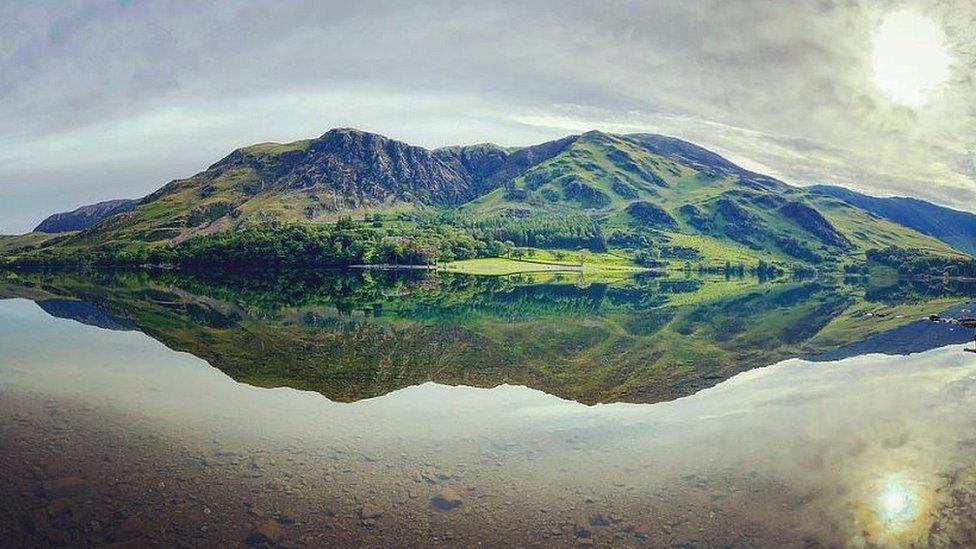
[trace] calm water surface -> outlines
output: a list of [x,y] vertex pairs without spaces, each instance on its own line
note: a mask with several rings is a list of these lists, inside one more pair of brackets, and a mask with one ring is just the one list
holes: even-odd
[[0,285],[0,487],[2,545],[316,546],[357,545],[662,546],[957,545],[973,542],[976,493],[976,402],[972,332],[920,319],[934,312],[967,315],[969,287],[949,284],[805,280],[764,283],[746,279],[647,279],[587,280],[550,274],[496,279],[422,274],[328,273],[208,278],[166,274],[5,274]]

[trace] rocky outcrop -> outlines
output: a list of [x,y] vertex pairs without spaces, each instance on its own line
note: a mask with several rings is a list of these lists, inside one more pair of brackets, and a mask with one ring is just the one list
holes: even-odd
[[819,212],[813,208],[802,203],[791,200],[781,207],[779,211],[784,216],[792,221],[825,244],[838,247],[846,250],[852,246],[849,240],[836,230],[832,224]]
[[125,331],[134,330],[135,326],[131,321],[112,315],[84,301],[68,299],[51,298],[53,299],[37,300],[37,305],[48,314],[54,317],[74,320],[80,323],[110,330]]
[[677,224],[675,219],[665,210],[659,206],[645,201],[637,201],[628,205],[626,209],[627,212],[638,226],[644,226],[656,228],[674,228]]
[[332,130],[308,142],[306,147],[278,152],[255,152],[249,149],[239,149],[207,170],[215,176],[237,168],[253,168],[258,174],[262,184],[257,188],[245,190],[247,195],[262,192],[320,192],[342,197],[347,207],[358,207],[396,202],[403,202],[421,205],[458,205],[479,195],[477,182],[457,160],[438,155],[427,149],[377,135],[352,129],[341,128]]
[[279,151],[272,144],[269,148],[251,147],[236,150],[199,176],[213,179],[231,170],[246,168],[254,170],[259,175],[243,189],[245,196],[265,192],[293,192],[320,193],[326,196],[342,197],[343,208],[356,208],[400,202],[420,205],[455,206],[472,200],[501,186],[531,167],[560,153],[578,137],[574,136],[529,147],[510,149],[491,144],[447,147],[431,150],[375,134],[347,128],[329,130],[319,138],[301,143],[300,147],[283,146]]

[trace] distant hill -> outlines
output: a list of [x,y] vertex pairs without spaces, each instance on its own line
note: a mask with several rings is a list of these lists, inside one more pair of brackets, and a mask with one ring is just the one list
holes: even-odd
[[137,201],[128,199],[116,199],[83,206],[69,212],[57,213],[45,218],[34,230],[35,232],[50,233],[60,233],[81,230],[89,227],[107,216],[130,211],[135,205]]
[[952,209],[914,198],[902,197],[877,197],[859,193],[842,187],[823,185],[811,187],[813,191],[837,198],[900,225],[911,228],[921,233],[938,239],[967,254],[976,255],[976,214]]
[[[133,262],[147,250],[178,246],[197,237],[241,234],[246,227],[268,247],[259,252],[226,236],[221,249],[239,259],[274,256],[281,262],[294,253],[317,264],[353,261],[413,261],[420,257],[461,258],[496,254],[510,246],[569,249],[616,250],[628,257],[651,251],[662,258],[712,264],[774,262],[836,265],[848,258],[863,257],[866,250],[895,246],[951,255],[958,253],[942,241],[831,195],[795,187],[771,177],[745,170],[711,151],[676,138],[650,134],[618,135],[592,131],[532,146],[509,148],[488,144],[447,147],[431,150],[356,129],[338,128],[317,138],[287,143],[265,143],[239,148],[195,176],[170,182],[138,202],[118,201],[90,206],[47,220],[38,230],[80,230],[29,253],[53,253],[60,258],[83,255],[94,249],[109,257],[122,250]],[[359,231],[337,236],[257,234],[256,227],[291,225],[322,228],[355,213],[357,222],[342,229]],[[268,241],[300,237],[303,243]]]

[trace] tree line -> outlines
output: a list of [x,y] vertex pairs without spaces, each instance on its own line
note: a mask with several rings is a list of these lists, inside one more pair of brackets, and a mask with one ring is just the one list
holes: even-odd
[[936,255],[917,249],[911,249],[896,247],[889,247],[881,249],[871,249],[866,252],[866,256],[869,261],[895,269],[901,276],[916,277],[946,276],[956,278],[976,278],[976,259],[968,257],[955,257]]

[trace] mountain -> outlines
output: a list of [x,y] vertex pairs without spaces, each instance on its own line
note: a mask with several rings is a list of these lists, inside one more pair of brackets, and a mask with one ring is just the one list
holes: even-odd
[[[170,182],[121,213],[116,209],[84,229],[29,251],[37,257],[77,258],[97,250],[103,260],[145,261],[149,250],[158,261],[175,261],[173,253],[159,255],[165,248],[212,261],[232,256],[236,262],[298,260],[320,265],[365,262],[423,262],[504,254],[514,246],[570,250],[585,248],[635,258],[652,250],[663,259],[719,265],[729,262],[834,265],[864,257],[866,250],[890,247],[918,248],[934,254],[960,255],[945,243],[832,196],[789,185],[771,177],[745,170],[711,151],[675,138],[649,134],[618,135],[592,131],[532,146],[511,148],[485,144],[428,149],[367,132],[340,127],[317,138],[289,143],[264,143],[238,149],[194,176]],[[326,234],[319,230],[353,214],[368,222],[345,221],[342,230]],[[304,227],[303,232],[286,234],[268,228],[283,225]],[[237,241],[243,238],[262,242],[262,249]]]
[[831,258],[893,245],[922,248],[941,253],[953,253],[945,244],[875,216],[850,204],[792,186],[770,177],[750,172],[705,149],[674,138],[645,134],[615,135],[594,131],[577,136],[559,153],[530,167],[500,187],[461,208],[475,218],[501,215],[516,210],[527,216],[539,211],[564,216],[580,211],[598,220],[613,244],[627,247],[627,241],[640,241],[640,236],[653,232],[656,240],[667,242],[680,249],[691,248],[706,256],[721,257],[720,247],[733,256],[818,263]]
[[967,254],[976,255],[976,214],[952,209],[914,198],[902,197],[877,197],[859,193],[842,187],[823,185],[818,185],[809,188],[813,191],[839,199],[900,225],[911,228],[921,233],[938,239]]
[[108,235],[113,239],[178,242],[199,234],[208,234],[228,229],[243,221],[271,221],[334,222],[342,212],[407,211],[425,208],[447,208],[459,206],[499,186],[508,177],[564,148],[566,140],[515,150],[489,145],[444,148],[433,151],[374,134],[351,129],[332,129],[319,138],[286,144],[264,143],[238,149],[195,176],[171,182],[147,197],[129,215],[112,218],[78,239],[89,242]]
[[228,174],[257,176],[253,178],[235,182],[232,188],[246,198],[259,195],[300,191],[310,196],[316,196],[325,207],[354,209],[372,205],[381,205],[399,202],[432,205],[453,205],[462,203],[478,195],[478,183],[458,163],[446,161],[429,150],[377,135],[350,129],[334,129],[317,139],[282,146],[264,144],[240,149],[210,167],[204,178],[215,181]]
[[104,218],[108,216],[130,211],[134,208],[137,201],[129,199],[116,199],[83,206],[69,212],[57,213],[45,218],[34,230],[35,232],[50,233],[61,233],[79,230],[87,228]]

